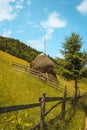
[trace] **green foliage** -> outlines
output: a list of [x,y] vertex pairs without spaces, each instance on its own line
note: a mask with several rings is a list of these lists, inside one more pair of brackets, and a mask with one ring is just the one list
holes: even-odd
[[56,66],[55,67],[55,72],[59,75],[61,75],[61,73],[63,69],[64,59],[58,57],[58,58],[55,59]]
[[72,33],[71,36],[65,38],[65,42],[63,44],[63,50],[60,52],[63,54],[65,58],[64,64],[63,67],[64,68],[62,72],[62,75],[67,79],[73,79],[73,80],[81,78],[82,74],[81,75],[81,70],[83,69],[87,59],[86,54],[85,56],[84,52],[81,52],[82,42],[82,40],[78,34]]
[[26,45],[18,40],[16,40],[11,38],[1,37],[0,35],[0,50],[7,52],[17,57],[25,60],[29,62],[33,61],[35,58],[40,52],[37,51],[29,46]]

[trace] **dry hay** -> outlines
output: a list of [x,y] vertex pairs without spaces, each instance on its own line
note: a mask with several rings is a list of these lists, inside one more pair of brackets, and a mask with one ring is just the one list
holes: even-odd
[[41,72],[47,76],[48,78],[52,78],[51,77],[57,80],[56,75],[53,69],[54,69],[54,65],[55,66],[52,60],[44,54],[42,53],[38,55],[34,61],[30,63],[30,68]]

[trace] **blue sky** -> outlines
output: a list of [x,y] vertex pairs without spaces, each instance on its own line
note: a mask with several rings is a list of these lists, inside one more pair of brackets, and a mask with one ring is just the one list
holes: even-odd
[[9,37],[13,38],[18,39],[23,42],[40,51],[44,52],[44,40],[45,38],[46,46],[46,53],[55,58],[56,57],[62,57],[60,51],[61,48],[62,50],[62,44],[64,41],[65,37],[70,35],[73,32],[80,34],[80,35],[83,39],[82,38],[83,44],[83,48],[81,49],[85,49],[87,51],[86,43],[87,39],[87,13],[87,0],[0,0],[0,35],[2,36]]

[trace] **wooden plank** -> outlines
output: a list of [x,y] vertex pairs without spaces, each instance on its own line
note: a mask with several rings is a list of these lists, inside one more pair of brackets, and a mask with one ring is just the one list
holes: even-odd
[[20,110],[26,109],[33,108],[40,106],[40,103],[36,103],[34,104],[22,105],[15,106],[5,107],[0,107],[0,113],[4,113],[9,112]]
[[12,63],[12,66],[15,66],[24,68],[28,67],[28,66],[20,64],[14,63]]
[[[63,97],[46,97],[45,100],[45,102],[50,102],[59,101],[63,101]],[[71,101],[72,99],[72,97],[68,97],[67,96],[66,101]],[[41,96],[39,99],[40,102],[41,98]]]

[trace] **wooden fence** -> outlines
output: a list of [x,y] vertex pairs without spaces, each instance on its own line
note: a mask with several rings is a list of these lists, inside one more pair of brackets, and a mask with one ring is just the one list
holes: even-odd
[[[36,70],[30,69],[30,67],[26,65],[23,65],[18,63],[12,62],[12,67],[17,70],[20,71],[27,73],[32,74],[32,76],[34,76],[42,81],[46,83],[55,89],[59,91],[63,91],[62,92],[64,91],[64,86],[61,86],[60,83],[55,81],[54,79],[50,78],[47,79],[42,73]],[[67,93],[68,95],[72,95],[74,90],[73,90],[69,88]]]
[[53,86],[56,85],[54,86],[58,86],[58,81],[51,77],[52,78],[45,78],[47,77],[42,74],[44,73],[41,73],[41,72],[30,68],[29,66],[20,64],[18,63],[12,62],[12,67],[13,67],[18,70],[24,72],[29,73],[33,75],[39,79],[44,81]]
[[[40,123],[40,130],[45,130],[46,123],[45,122],[45,118],[53,109],[61,104],[62,104],[61,111],[61,113],[59,113],[59,117],[62,118],[66,117],[65,116],[66,110],[66,106],[67,102],[70,102],[71,106],[74,106],[80,98],[84,97],[85,96],[86,98],[86,93],[82,94],[84,95],[78,95],[77,97],[77,101],[75,97],[67,97],[67,94],[66,85],[65,88],[64,92],[63,97],[46,97],[46,93],[43,93],[41,99],[40,97],[41,108]],[[54,101],[59,101],[53,106],[46,112],[46,102],[53,102]],[[34,130],[38,127],[34,127],[33,129],[30,130]]]
[[[59,91],[64,91],[64,86],[63,86],[58,82],[53,79],[54,78],[48,78],[48,79],[43,75],[44,74],[36,70],[30,69],[30,67],[26,65],[21,64],[13,62],[12,63],[12,67],[17,70],[20,71],[30,74],[33,74],[31,75],[37,78],[46,83],[55,89]],[[73,95],[74,89],[73,88],[69,88],[67,92],[67,95]],[[85,91],[83,89],[79,88],[80,90],[80,92],[84,93]]]
[[[46,126],[45,118],[53,109],[61,104],[62,104],[60,116],[62,118],[66,117],[65,116],[66,110],[66,106],[67,102],[71,102],[71,104],[73,107],[75,102],[76,104],[76,101],[74,97],[67,97],[67,94],[66,85],[65,88],[64,92],[63,97],[46,97],[46,93],[43,93],[41,97],[39,98],[39,102],[34,104],[22,105],[16,106],[4,107],[0,107],[0,114],[14,111],[26,109],[38,107],[40,107],[40,123],[30,130],[34,130],[38,128],[40,130],[45,130],[45,124]],[[56,102],[54,101],[59,101],[47,111],[46,110],[46,103],[49,102]],[[79,95],[77,96],[77,100],[80,99],[80,98],[85,96],[85,97],[87,96],[85,92],[83,95]]]

